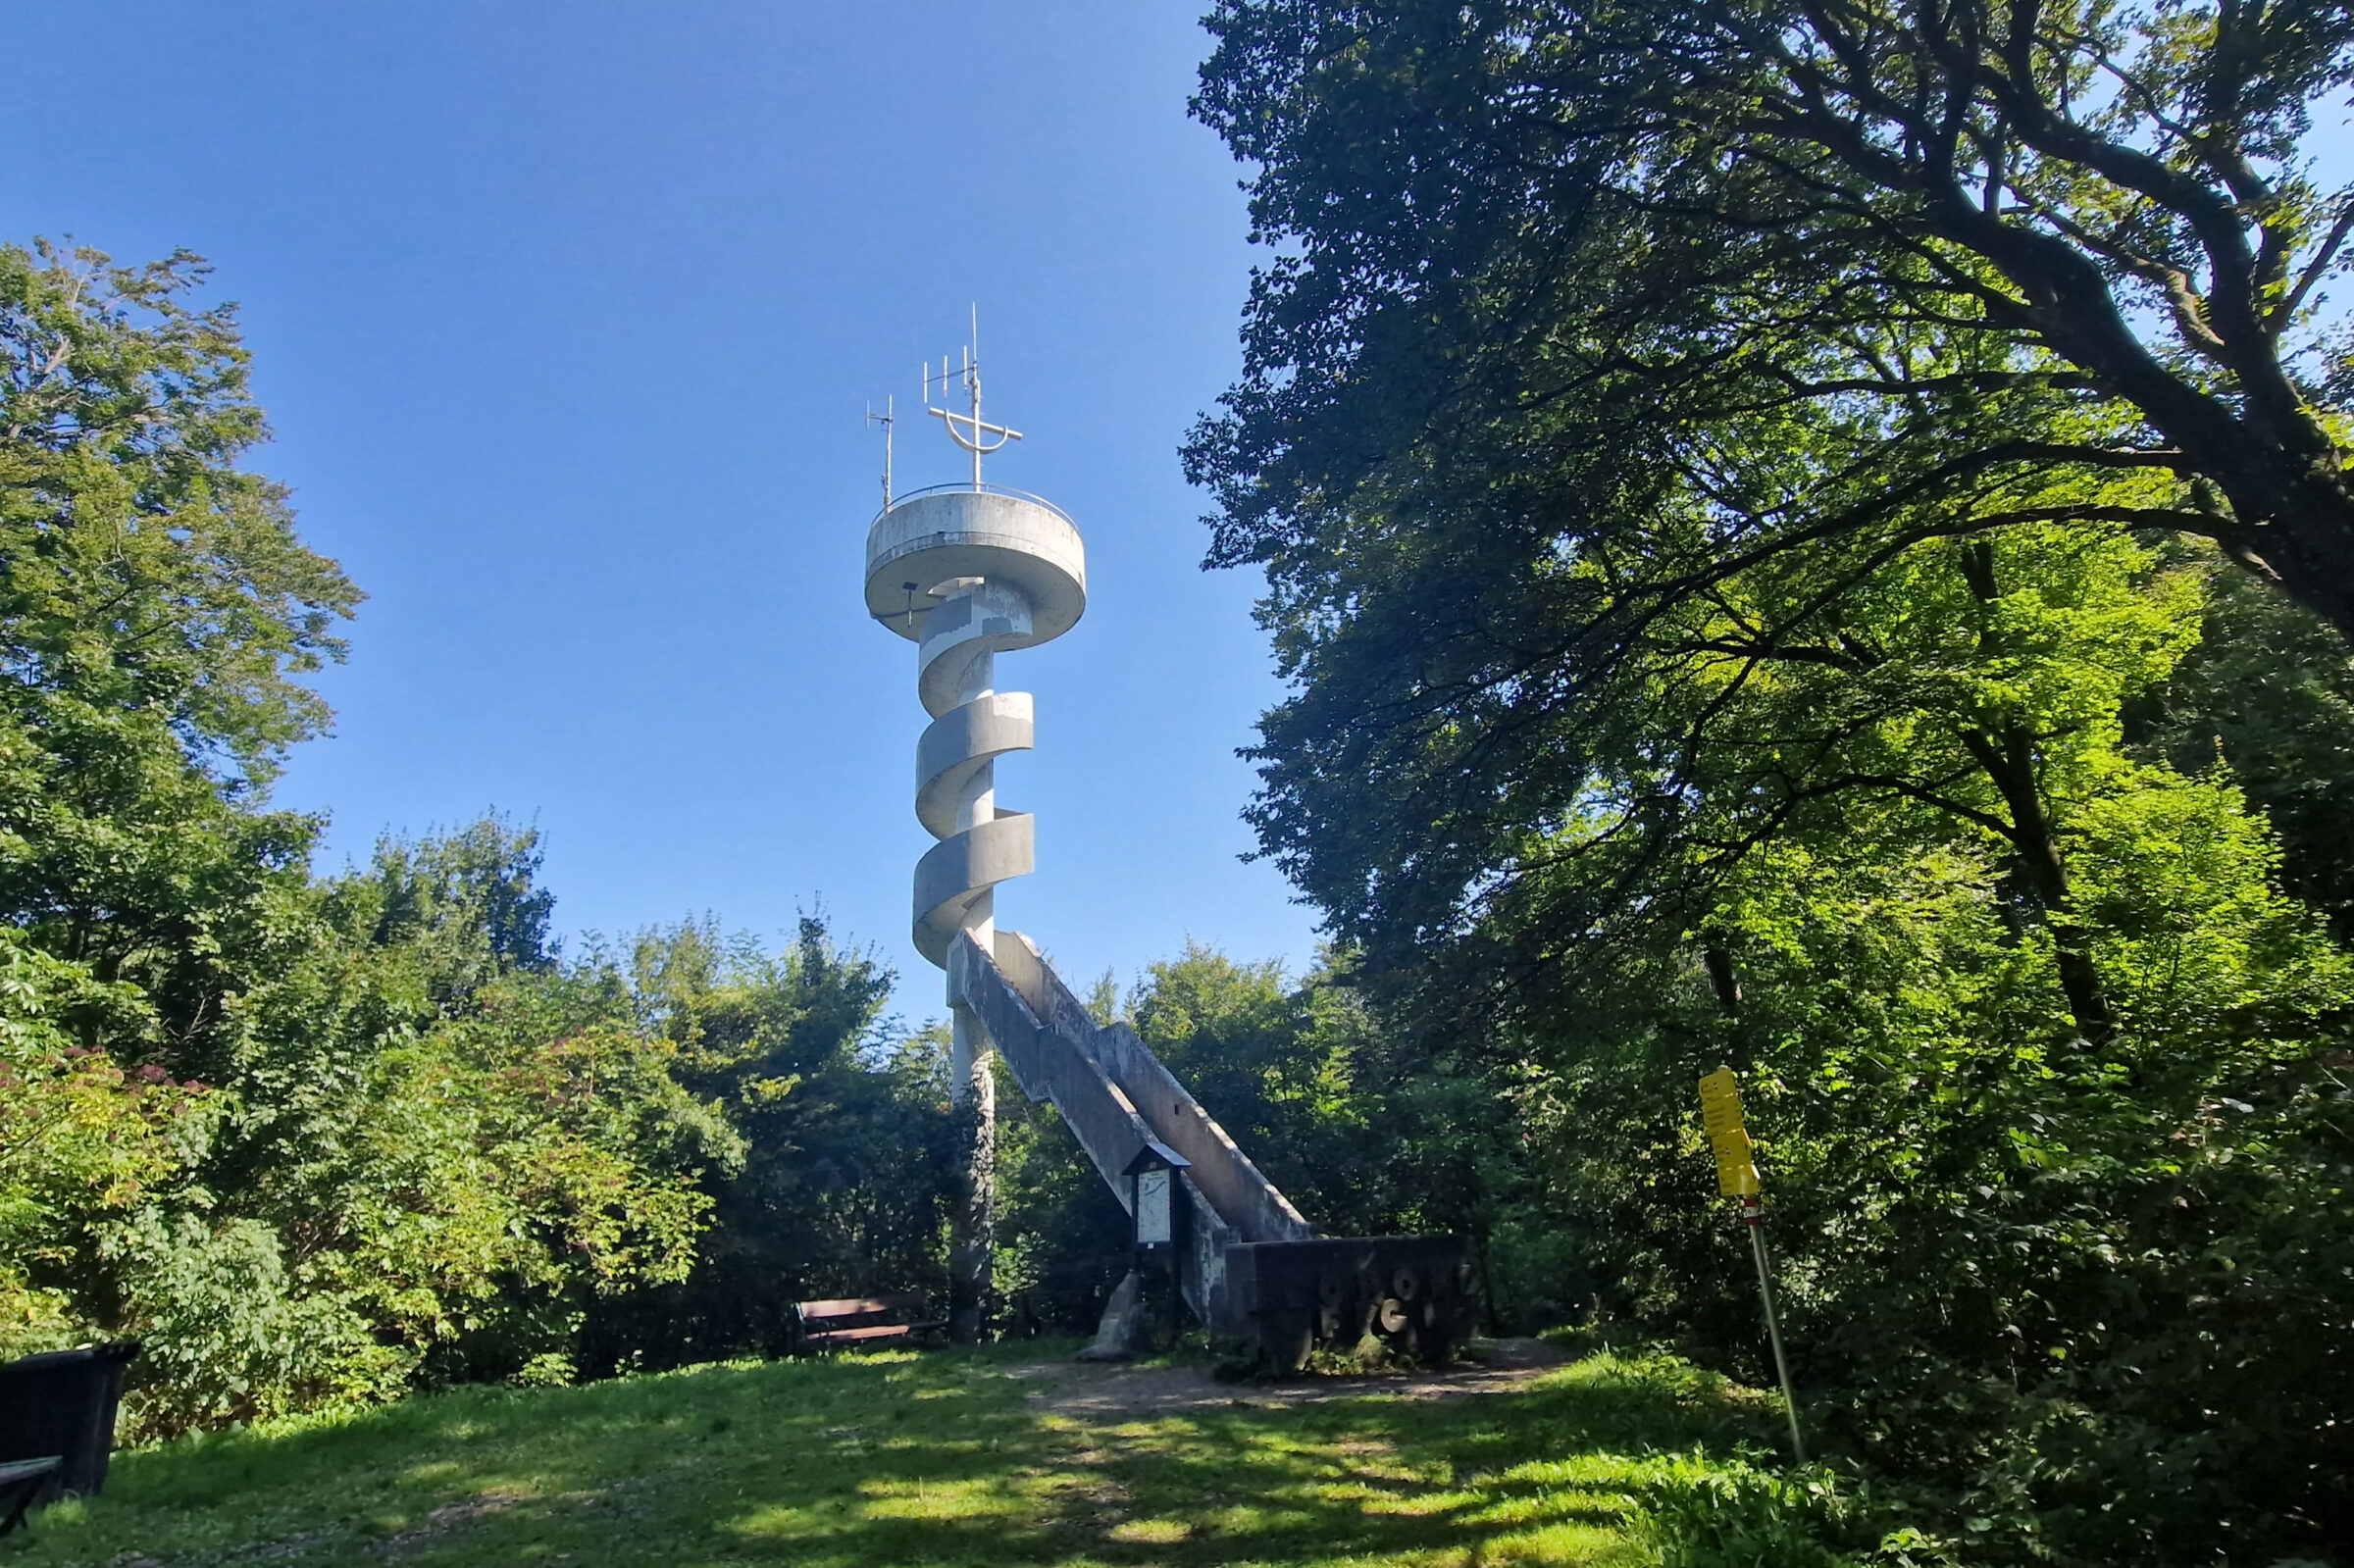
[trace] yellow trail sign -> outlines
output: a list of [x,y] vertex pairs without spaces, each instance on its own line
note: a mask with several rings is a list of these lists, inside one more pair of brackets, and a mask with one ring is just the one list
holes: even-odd
[[1721,1194],[1733,1196],[1752,1196],[1762,1191],[1762,1184],[1754,1162],[1753,1147],[1744,1124],[1736,1077],[1729,1068],[1722,1068],[1699,1080],[1705,1125],[1714,1153]]
[[1722,1194],[1749,1199],[1740,1208],[1758,1271],[1766,1321],[1781,1385],[1796,1457],[1803,1465],[1806,1455],[1794,1392],[1773,1302],[1769,1265],[1764,1237],[1762,1208],[1756,1199],[1762,1189],[1743,1118],[1736,1077],[1727,1067],[1699,1080],[1705,1125],[1714,1152]]

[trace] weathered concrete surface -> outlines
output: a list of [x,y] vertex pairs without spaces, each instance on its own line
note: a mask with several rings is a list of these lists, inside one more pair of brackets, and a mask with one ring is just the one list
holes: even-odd
[[[939,842],[918,861],[913,880],[912,936],[919,952],[946,969],[953,941],[969,936],[985,951],[994,940],[995,885],[1035,868],[1033,819],[997,805],[995,758],[1033,744],[1030,696],[995,689],[997,653],[1035,646],[1066,632],[1085,611],[1086,560],[1079,531],[1067,516],[1039,498],[983,489],[977,455],[971,489],[920,493],[888,505],[867,531],[866,607],[879,623],[918,645],[916,694],[933,721],[917,746],[916,815]],[[987,1029],[951,978],[947,996],[951,1016],[950,1083],[960,1124],[962,1189],[950,1222],[949,1322],[958,1340],[973,1338],[985,1319],[994,1248],[994,1093]]]
[[[1027,1098],[1053,1103],[1100,1174],[1125,1208],[1133,1202],[1124,1171],[1155,1133],[1098,1059],[1094,1041],[1101,1032],[1054,979],[1051,991],[1042,987],[1051,974],[1028,939],[1015,932],[995,933],[1002,966],[968,936],[959,937],[948,954],[951,986],[982,1022]],[[1202,1323],[1240,1334],[1250,1329],[1226,1298],[1225,1252],[1242,1236],[1187,1171],[1179,1174],[1186,1217],[1177,1280],[1188,1306]],[[1041,1018],[1006,969],[1027,976],[1033,989],[1049,1001],[1052,1017]]]
[[1087,590],[1085,551],[1078,529],[1063,513],[1039,499],[1001,491],[957,489],[909,496],[875,519],[867,532],[865,595],[869,613],[880,623],[913,641],[922,638],[925,612],[948,596],[929,597],[931,588],[966,576],[1019,587],[1035,611],[1035,622],[1014,648],[1050,640],[1068,631],[1084,614]]
[[[1267,1179],[1127,1025],[1119,1024],[1098,1031],[1094,1041],[1098,1059],[1113,1082],[1123,1089],[1160,1140],[1193,1162],[1191,1177],[1243,1239],[1254,1241],[1305,1240],[1316,1234],[1288,1198]],[[1064,1005],[1078,1006],[1055,978],[1052,982]]]
[[1036,741],[1033,700],[1031,693],[992,691],[940,717],[927,728],[918,741],[916,815],[934,838],[946,838],[955,832],[960,792],[972,784],[982,769],[1008,752],[1031,749]]
[[1102,1069],[1157,1138],[1194,1163],[1189,1176],[1239,1239],[1257,1241],[1307,1239],[1316,1234],[1302,1215],[1126,1025],[1098,1026],[1025,936],[1008,931],[997,944],[998,965],[1035,1016]]
[[921,493],[890,507],[869,527],[865,592],[870,614],[918,647],[918,696],[933,720],[917,746],[916,814],[938,842],[917,862],[911,925],[919,952],[947,971],[953,1096],[972,1124],[965,1199],[952,1226],[951,1321],[976,1325],[987,1284],[994,1219],[989,1051],[994,1043],[1031,1100],[1052,1100],[1124,1208],[1132,1201],[1125,1170],[1149,1140],[1181,1156],[1175,1272],[1182,1296],[1200,1321],[1224,1333],[1256,1337],[1269,1361],[1297,1367],[1317,1341],[1354,1343],[1368,1331],[1420,1357],[1441,1353],[1468,1327],[1459,1242],[1448,1238],[1324,1239],[1127,1026],[1099,1027],[1025,936],[997,930],[994,887],[1035,867],[1033,819],[997,804],[995,760],[1035,743],[1030,696],[996,690],[995,655],[1058,637],[1084,614],[1087,590],[1083,542],[1069,518],[1038,498],[980,488]]
[[929,961],[947,967],[948,944],[977,922],[975,912],[998,883],[1030,873],[1035,868],[1034,818],[1026,813],[1003,812],[944,837],[919,858],[913,881],[913,941]]
[[1151,1334],[1143,1293],[1141,1273],[1131,1268],[1108,1297],[1094,1340],[1078,1354],[1081,1361],[1118,1361],[1131,1359],[1150,1347]]

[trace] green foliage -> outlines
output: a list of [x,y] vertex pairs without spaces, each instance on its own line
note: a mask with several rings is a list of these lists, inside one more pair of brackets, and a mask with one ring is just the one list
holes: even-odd
[[1255,169],[1254,216],[1283,254],[1254,288],[1243,379],[1188,454],[1220,502],[1211,560],[1266,567],[1262,614],[1293,690],[1262,722],[1259,839],[1345,937],[1371,1009],[1447,1078],[1515,1112],[1531,1146],[1487,1239],[1621,1315],[1757,1377],[1757,1309],[1739,1233],[1714,1214],[1692,1083],[1719,1063],[1744,1072],[1782,1253],[1803,1396],[1848,1456],[1937,1491],[1982,1555],[2103,1561],[2307,1550],[2354,1532],[2354,1364],[2347,954],[2297,893],[2333,907],[2349,865],[2334,808],[2344,654],[2184,534],[2259,563],[2341,632],[2354,623],[2345,482],[2335,348],[2301,314],[2347,232],[2297,146],[2318,96],[2346,80],[2347,31],[2257,11],[1872,7],[1767,14],[1736,6],[1357,6],[1239,0],[1220,7],[1199,110]]
[[279,978],[240,1000],[239,1048],[218,1087],[219,1125],[142,1208],[90,1226],[90,1243],[62,1252],[59,1289],[111,1331],[144,1338],[132,1430],[149,1435],[394,1394],[421,1382],[552,1380],[782,1345],[791,1302],[803,1294],[927,1286],[938,1269],[935,1220],[946,1096],[915,1057],[877,1055],[871,1032],[889,978],[810,922],[783,955],[691,924],[640,937],[628,967],[600,952],[567,963],[537,939],[516,945],[514,910],[543,910],[534,838],[486,821],[450,837],[383,845],[371,867],[317,885],[309,946]]
[[85,1047],[105,1046],[129,1064],[211,1080],[227,1001],[269,969],[300,903],[312,820],[254,808],[282,749],[325,725],[325,705],[294,678],[342,651],[331,629],[359,598],[333,564],[301,547],[281,488],[235,465],[267,431],[247,393],[245,356],[227,309],[193,312],[179,301],[203,271],[186,255],[142,269],[114,269],[101,254],[0,246],[0,914],[37,947],[84,971],[88,984],[59,998],[53,1021]]
[[[1108,1295],[1128,1267],[1134,1232],[1128,1213],[1086,1156],[1050,1103],[1030,1103],[1000,1060],[997,1065],[997,1247],[993,1285],[1001,1332],[1019,1337],[1094,1332]],[[942,1026],[930,1042],[938,1060],[946,1062],[947,1030]]]
[[135,1384],[117,1441],[135,1441],[214,1426],[278,1418],[316,1406],[385,1398],[400,1392],[410,1357],[372,1339],[366,1319],[336,1292],[306,1290],[289,1269],[281,1235],[258,1218],[215,1222],[212,1216],[157,1202],[143,1206],[123,1221],[102,1228],[96,1251],[119,1306],[109,1332],[134,1334],[143,1343]]
[[1330,989],[1313,982],[1295,992],[1277,963],[1238,964],[1215,950],[1191,941],[1181,958],[1152,964],[1124,1004],[1128,1023],[1284,1191],[1338,1234],[1365,1230],[1363,1210],[1379,1189],[1359,1164],[1365,1152],[1365,1105],[1357,1094],[1367,1040],[1347,1027],[1356,1021],[1319,1016],[1317,1002]]
[[2128,735],[2137,753],[2194,775],[2223,764],[2253,805],[2262,808],[2283,844],[2281,883],[2294,896],[2328,914],[2342,938],[2354,934],[2354,660],[2332,629],[2246,573],[2220,571],[2212,574],[2204,637],[2164,684],[2127,705]]
[[72,1344],[78,1327],[69,1294],[38,1280],[71,1258],[82,1226],[97,1216],[120,1216],[177,1169],[202,1136],[213,1098],[199,1086],[175,1084],[157,1068],[130,1075],[103,1053],[69,1043],[47,1015],[83,986],[85,974],[26,945],[17,930],[0,924],[0,1358]]
[[904,1290],[942,1299],[946,1287],[942,1239],[952,1184],[952,1132],[943,1055],[923,1039],[893,1043],[878,1032],[891,977],[870,955],[839,948],[818,920],[804,918],[794,942],[780,954],[694,923],[640,934],[630,956],[631,992],[640,1028],[669,1054],[669,1075],[724,1123],[739,1152],[704,1172],[711,1216],[691,1272],[679,1283],[607,1299],[592,1316],[585,1370],[627,1365],[663,1366],[748,1352],[781,1353],[793,1335],[792,1305],[797,1299]]
[[784,955],[693,926],[645,935],[633,954],[566,960],[553,945],[537,837],[491,818],[416,841],[386,839],[367,866],[321,879],[309,865],[317,820],[269,809],[268,786],[286,746],[324,729],[329,712],[299,679],[343,650],[332,630],[360,598],[335,566],[300,545],[282,488],[238,465],[265,432],[230,312],[183,303],[204,270],[191,256],[122,270],[95,252],[0,249],[0,1356],[114,1336],[141,1339],[124,1434],[133,1440],[366,1400],[457,1380],[563,1381],[581,1372],[772,1345],[795,1289],[920,1286],[933,1261],[943,1096],[918,1056],[879,1056],[873,1030],[890,977],[809,922]]
[[1746,1568],[1769,1564],[1776,1568],[1845,1568],[1859,1559],[1834,1547],[1863,1533],[1855,1498],[1824,1472],[1788,1476],[1762,1470],[1694,1467],[1661,1488],[1648,1504],[1644,1526],[1663,1568]]
[[[1496,1108],[1514,1088],[1476,1061],[1385,1026],[1344,967],[1328,959],[1295,986],[1275,963],[1243,964],[1196,942],[1178,959],[1154,963],[1123,998],[1101,986],[1101,1017],[1128,1022],[1310,1221],[1329,1235],[1461,1233],[1475,1249],[1491,1326],[1516,1330],[1544,1326],[1584,1305],[1591,1286],[1555,1220],[1527,1207],[1536,1186],[1525,1129]],[[998,1290],[1015,1333],[1092,1331],[1106,1294],[1126,1266],[1130,1222],[1049,1106],[1029,1106],[1007,1076],[1000,1076],[998,1170],[1000,1219]]]
[[[1220,500],[1213,559],[1268,563],[1280,585],[1362,512],[1365,487],[1435,481],[1487,514],[1488,538],[1434,546],[1459,570],[1542,532],[1608,554],[1656,494],[1712,462],[1711,437],[1728,424],[1782,418],[1842,430],[1846,461],[1793,482],[1774,508],[1733,506],[1693,555],[1649,584],[1661,603],[1697,594],[1765,558],[2036,520],[2087,520],[2196,532],[2252,561],[2343,632],[2354,629],[2354,488],[2347,466],[2345,340],[2316,308],[2354,228],[2312,129],[2354,73],[2354,28],[2342,13],[2291,5],[2038,6],[1878,0],[1832,9],[1728,0],[1221,1],[1195,109],[1250,164],[1253,226],[1277,255],[1254,278],[1242,378],[1188,454]],[[2134,472],[2196,481],[2094,501],[2013,497],[2010,484],[2094,483]],[[1927,497],[1941,502],[1942,525],[1900,514]]]
[[[375,867],[311,888],[276,971],[231,1000],[227,1024],[208,1047],[215,1083],[176,1087],[152,1065],[128,1080],[151,1119],[160,1093],[182,1101],[170,1141],[135,1188],[50,1206],[51,1244],[34,1258],[28,1279],[63,1314],[53,1333],[135,1335],[147,1347],[135,1369],[129,1432],[155,1434],[395,1393],[419,1379],[514,1375],[534,1361],[570,1358],[583,1315],[598,1294],[687,1274],[709,1200],[695,1186],[699,1170],[742,1149],[726,1120],[668,1076],[668,1054],[628,1028],[626,992],[560,968],[484,973],[485,903],[456,895],[501,866],[528,889],[533,840],[486,823],[455,839],[384,847]],[[416,888],[417,864],[440,865],[422,901],[438,914],[401,925],[378,917]]]
[[[1723,912],[1741,960],[1743,1007],[1728,1018],[1692,963],[1667,950],[1617,984],[1665,993],[1643,1035],[1602,1031],[1553,1041],[1562,1063],[1546,1133],[1565,1201],[1609,1217],[1588,1235],[1618,1311],[1719,1346],[1752,1377],[1765,1375],[1747,1258],[1736,1230],[1709,1212],[1710,1168],[1691,1108],[1692,1080],[1722,1060],[1743,1065],[1784,1269],[1786,1323],[1811,1419],[1887,1471],[1939,1480],[1972,1513],[2071,1551],[2095,1539],[2139,1553],[2230,1521],[2328,1517],[2340,1463],[2334,1427],[2348,1372],[2337,1346],[2349,1254],[2342,1210],[2348,1105],[2286,974],[2209,957],[2208,972],[2169,999],[2178,1018],[2132,1017],[2118,1038],[2126,1060],[2096,1058],[2055,1037],[2047,1020],[2048,955],[2014,940],[1987,874],[1944,862],[1855,865],[1791,847],[1759,864]],[[2279,944],[2321,967],[2323,1003],[2343,994],[2343,965],[2291,918]],[[2247,1014],[2268,1012],[2277,1035],[2251,1032]]]
[[[2157,1555],[2165,1543],[2326,1540],[2349,1514],[2342,1415],[2354,1402],[2344,1336],[2354,1253],[2343,1198],[2354,1130],[2339,1042],[2354,971],[2316,918],[2276,889],[2277,843],[2224,773],[2191,778],[2124,753],[2124,705],[2168,679],[2194,635],[2204,577],[2104,534],[2019,527],[1984,545],[1919,544],[1834,598],[1788,561],[1733,582],[1689,625],[1663,617],[1643,655],[1566,700],[1541,684],[1500,692],[1490,724],[1431,724],[1352,756],[1359,736],[1320,737],[1374,682],[1426,676],[1362,626],[1421,591],[1410,573],[1359,597],[1359,626],[1322,631],[1304,695],[1269,720],[1270,820],[1307,873],[1361,891],[1335,901],[1366,936],[1375,1014],[1408,1037],[1458,1038],[1448,1079],[1469,1099],[1514,1106],[1534,1146],[1464,1228],[1484,1241],[1490,1291],[1531,1263],[1557,1304],[1594,1288],[1612,1310],[1765,1376],[1739,1233],[1712,1216],[1692,1083],[1723,1061],[1744,1069],[1777,1222],[1803,1391],[1847,1452],[1940,1489],[1993,1554]],[[1473,799],[1435,793],[1504,756],[1526,769]],[[1431,1141],[1459,1159],[1475,1110]]]
[[321,729],[328,712],[316,694],[289,679],[343,651],[330,630],[359,599],[333,564],[299,545],[282,488],[234,466],[268,431],[247,391],[247,362],[230,307],[194,312],[180,301],[206,270],[185,252],[143,268],[116,268],[98,251],[59,252],[42,243],[35,251],[0,245],[0,555],[8,565],[0,614],[8,629],[6,667],[12,697],[53,722],[131,723],[140,737],[153,717],[195,763],[222,763],[258,783],[284,746]]

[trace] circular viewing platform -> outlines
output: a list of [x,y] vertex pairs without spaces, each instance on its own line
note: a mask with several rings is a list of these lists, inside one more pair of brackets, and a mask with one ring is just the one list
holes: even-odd
[[1078,527],[1064,512],[1039,496],[997,486],[940,485],[901,496],[873,520],[867,535],[865,596],[872,618],[911,640],[919,640],[925,614],[972,578],[1019,590],[1032,608],[1031,631],[1008,648],[1041,644],[1067,632],[1084,614],[1086,598],[1085,553]]

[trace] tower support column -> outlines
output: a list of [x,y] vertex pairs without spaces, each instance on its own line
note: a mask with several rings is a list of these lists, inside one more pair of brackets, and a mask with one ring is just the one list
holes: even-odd
[[[950,1227],[949,1334],[958,1342],[977,1342],[989,1323],[994,1273],[995,1077],[992,1062],[993,1044],[981,1020],[960,994],[953,973],[949,975],[947,999],[951,1009],[950,1095],[957,1136],[958,1189]],[[996,819],[994,758],[985,754],[967,763],[969,772],[951,797],[952,820],[958,833],[968,833]],[[983,640],[983,650],[968,656],[956,684],[956,712],[968,711],[995,695],[995,656]],[[958,925],[986,949],[994,942],[994,888],[984,887],[969,899]],[[1001,588],[991,598],[1007,599]],[[974,618],[986,621],[976,604]]]
[[951,1000],[950,1092],[957,1140],[958,1189],[950,1223],[948,1325],[951,1338],[963,1343],[979,1340],[989,1323],[994,1278],[996,1087],[990,1037],[974,1010],[960,998]]

